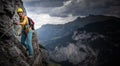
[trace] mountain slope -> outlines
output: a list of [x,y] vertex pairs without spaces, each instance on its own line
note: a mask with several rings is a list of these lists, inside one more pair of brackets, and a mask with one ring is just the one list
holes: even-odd
[[[45,46],[49,51],[49,56],[52,61],[59,63],[63,66],[68,66],[66,65],[73,66],[114,66],[118,64],[119,66],[119,61],[118,61],[120,57],[119,58],[120,52],[119,54],[120,46],[120,38],[119,40],[120,34],[120,29],[119,31],[120,25],[120,18],[118,18],[110,16],[93,16],[93,15],[82,19],[78,18],[79,19],[77,23],[76,22],[76,21],[71,22],[63,25],[62,26],[66,27],[66,29],[63,34],[62,31],[60,31],[63,35],[60,36],[62,37],[52,40],[44,42],[48,44]],[[55,32],[56,34],[57,28],[53,27],[55,28],[50,29],[53,30],[56,29],[56,31],[51,31],[53,35]],[[65,36],[62,36],[66,33],[69,32],[69,34]],[[59,33],[59,29],[62,29],[62,27],[57,30]],[[70,32],[69,31],[70,29],[74,29]],[[80,22],[83,20],[84,24]],[[79,26],[75,26],[76,25],[77,25],[79,24]],[[80,25],[83,25],[82,28]],[[67,28],[68,26],[69,28],[69,29]],[[50,38],[55,38],[53,37],[52,37]],[[55,25],[51,26],[52,27]],[[59,26],[61,26],[60,24]],[[50,28],[50,26],[48,27]],[[73,27],[74,25],[75,27]]]
[[72,32],[78,28],[80,28],[87,24],[96,22],[108,20],[113,19],[116,17],[112,17],[108,16],[110,17],[100,15],[94,16],[96,15],[90,15],[84,18],[81,18],[79,17],[75,20],[71,22],[67,23],[63,25],[64,24],[53,25],[49,24],[43,25],[40,29],[36,30],[38,34],[38,39],[40,39],[40,41],[39,42],[45,45],[49,44],[47,43],[50,42],[53,40],[58,39],[62,37],[64,37],[71,34]]

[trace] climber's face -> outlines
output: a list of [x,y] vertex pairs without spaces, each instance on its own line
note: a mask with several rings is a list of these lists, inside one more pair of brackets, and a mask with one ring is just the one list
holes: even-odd
[[21,17],[23,14],[24,13],[20,12],[17,14]]

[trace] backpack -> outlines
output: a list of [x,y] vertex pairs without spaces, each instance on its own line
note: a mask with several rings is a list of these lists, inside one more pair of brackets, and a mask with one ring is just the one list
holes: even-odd
[[34,22],[29,16],[28,18],[29,26],[31,26],[32,30],[34,30]]

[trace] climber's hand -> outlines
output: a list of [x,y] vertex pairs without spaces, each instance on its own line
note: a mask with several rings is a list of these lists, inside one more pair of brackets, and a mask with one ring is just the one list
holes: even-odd
[[17,22],[12,23],[16,25],[17,25]]
[[19,25],[19,23],[17,22],[15,22],[12,24]]

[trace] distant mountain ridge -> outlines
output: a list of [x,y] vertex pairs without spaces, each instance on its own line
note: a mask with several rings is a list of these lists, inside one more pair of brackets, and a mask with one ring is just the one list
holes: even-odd
[[[110,16],[94,15],[90,15],[90,16],[83,18],[78,18],[74,21],[67,23],[63,25],[44,25],[41,29],[44,31],[37,34],[42,33],[44,33],[43,34],[48,32],[49,34],[49,31],[51,36],[45,34],[46,37],[47,35],[50,40],[47,40],[46,42],[42,41],[47,45],[44,46],[48,49],[49,53],[49,56],[51,60],[56,62],[62,65],[63,66],[68,66],[66,65],[73,66],[114,66],[118,64],[119,64],[118,60],[120,53],[119,54],[120,46],[120,38],[119,40],[120,34],[120,29],[119,31],[120,25],[120,18],[118,18]],[[41,41],[43,40],[38,39]],[[44,27],[45,29],[42,28]],[[58,32],[57,34],[55,33]],[[43,36],[44,38],[44,35]]]
[[73,31],[79,28],[83,27],[88,24],[91,23],[103,21],[114,19],[117,19],[114,17],[110,16],[96,15],[91,15],[87,16],[85,18],[81,18],[79,17],[75,20],[71,22],[64,24],[60,24],[56,25],[48,24],[44,25],[39,29],[36,30],[38,34],[38,39],[40,39],[40,41],[38,41],[44,45],[47,45],[47,41],[48,42],[52,40],[58,39],[62,37],[64,37],[71,34]]

